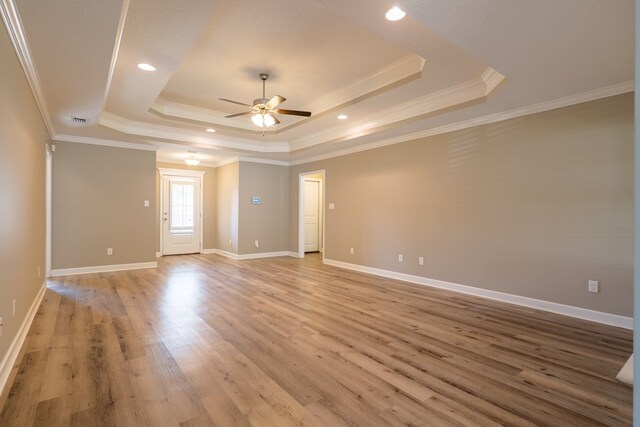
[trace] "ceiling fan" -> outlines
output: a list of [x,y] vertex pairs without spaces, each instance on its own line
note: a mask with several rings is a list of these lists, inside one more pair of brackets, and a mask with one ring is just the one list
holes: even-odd
[[266,99],[265,90],[265,84],[270,75],[266,73],[260,73],[259,76],[262,81],[263,89],[262,98],[255,99],[252,105],[223,98],[219,98],[219,100],[248,107],[250,107],[250,111],[224,116],[227,118],[232,118],[247,115],[252,115],[251,119],[255,125],[264,129],[280,122],[276,116],[278,114],[300,116],[307,117],[311,117],[311,112],[306,111],[282,109],[275,108],[287,99],[277,94],[270,99]]

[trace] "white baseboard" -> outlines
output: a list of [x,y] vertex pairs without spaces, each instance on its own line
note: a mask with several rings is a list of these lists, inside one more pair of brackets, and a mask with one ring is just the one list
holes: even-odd
[[257,259],[263,258],[280,257],[284,257],[289,256],[289,252],[287,251],[275,251],[277,252],[273,252],[255,253],[238,255],[238,259],[240,260]]
[[622,368],[616,377],[620,381],[628,385],[632,386],[633,384],[634,373],[633,370],[633,354],[632,354]]
[[200,252],[203,254],[215,254],[227,257],[236,260],[244,260],[275,257],[280,257],[291,256],[296,257],[298,256],[296,252],[285,251],[269,252],[246,254],[237,254],[229,252],[219,249],[205,249]]
[[158,258],[162,257],[162,256],[161,252],[156,252],[156,258]]
[[136,263],[124,264],[83,267],[52,270],[51,275],[53,277],[81,274],[94,273],[111,272],[131,270],[153,268],[157,268],[157,262],[145,262],[141,263]]
[[2,395],[14,364],[17,359],[28,332],[31,325],[46,291],[46,281],[45,281],[36,296],[21,326],[13,340],[0,364],[0,395]]
[[347,263],[328,259],[323,259],[325,264],[384,277],[437,288],[449,290],[476,296],[528,307],[573,317],[623,328],[628,329],[633,329],[633,318],[566,305],[532,298],[526,297],[469,286],[433,279],[370,267]]
[[293,251],[289,251],[288,254],[288,256],[296,258],[304,258],[304,254],[300,255],[300,253]]

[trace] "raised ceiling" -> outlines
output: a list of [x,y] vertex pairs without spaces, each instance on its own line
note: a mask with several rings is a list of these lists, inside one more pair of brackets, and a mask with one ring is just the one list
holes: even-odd
[[[194,149],[207,164],[216,164],[238,156],[293,163],[364,149],[629,91],[633,89],[634,27],[633,1],[572,0],[527,2],[508,0],[389,1],[383,0],[191,0],[188,6],[173,0],[59,0],[51,3],[37,0],[1,0],[0,8],[53,139],[80,142],[139,146],[158,150],[158,160],[179,161]],[[279,116],[281,123],[262,132],[247,116],[230,119],[223,116],[244,111],[244,107],[218,101],[224,97],[246,103],[261,97],[260,72],[270,72],[266,96],[281,95],[288,99],[280,107],[313,111],[312,117]],[[397,22],[385,21],[384,12],[396,3],[408,13],[406,18]],[[149,73],[136,68],[141,61],[155,66],[157,71]],[[88,124],[74,124],[72,116],[87,118]],[[337,120],[338,113],[348,115],[348,120]]]

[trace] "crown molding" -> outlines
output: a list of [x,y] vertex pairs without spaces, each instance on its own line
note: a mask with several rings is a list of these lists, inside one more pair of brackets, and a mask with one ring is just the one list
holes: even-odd
[[308,136],[291,142],[291,151],[295,151],[331,141],[340,140],[348,140],[363,136],[371,133],[377,128],[431,113],[443,109],[485,97],[489,92],[489,88],[482,76],[472,80],[411,100],[376,112],[363,117],[356,122],[347,124]]
[[[165,163],[186,166],[183,159],[179,159],[163,157],[156,156],[156,163]],[[217,163],[207,162],[202,161],[195,167],[208,167],[213,168],[217,167]]]
[[24,30],[22,25],[18,11],[13,0],[0,0],[0,13],[7,29],[8,34],[11,40],[35,99],[37,105],[48,132],[52,138],[55,134],[55,130],[49,113],[47,107],[44,94],[36,68]]
[[158,167],[159,174],[164,177],[165,176],[187,176],[201,178],[208,172],[204,171],[185,169],[180,169],[160,168]]
[[501,83],[505,80],[505,76],[494,69],[490,67],[488,67],[481,76],[481,78],[484,82],[486,87],[486,95],[488,95]]
[[117,30],[116,37],[113,50],[106,84],[102,102],[100,107],[100,111],[104,111],[107,101],[112,82],[120,47],[123,36],[125,24],[129,7],[130,0],[123,0],[120,17]]
[[253,157],[248,157],[236,156],[224,160],[216,164],[215,167],[219,167],[238,162],[244,162],[253,163],[274,165],[283,166],[289,166],[291,162],[287,161],[282,161],[278,160],[257,158]]
[[[217,111],[174,102],[159,98],[151,105],[150,109],[158,113],[163,116],[205,123],[213,125],[227,126],[231,126],[228,118],[224,117],[229,113],[225,113]],[[253,123],[241,121],[235,121],[232,127],[250,131],[255,131],[257,128]],[[265,133],[274,133],[268,131]]]
[[197,132],[160,125],[139,122],[128,120],[111,113],[103,112],[100,117],[99,124],[124,133],[142,136],[188,142],[200,144],[209,148],[229,148],[266,153],[270,153],[289,152],[289,144],[285,142],[274,142],[262,143],[251,140],[229,137],[212,137],[201,132]]
[[[324,95],[319,99],[311,103],[305,108],[314,112],[316,116],[391,85],[421,73],[425,63],[425,59],[413,54],[406,57],[334,91]],[[255,131],[256,127],[251,123],[243,121],[236,121],[232,126],[226,117],[227,113],[223,113],[219,111],[182,104],[159,98],[151,105],[150,109],[164,116],[169,117],[224,126],[230,126],[244,130]],[[265,131],[272,134],[279,133],[305,119],[293,116],[287,125],[282,124],[274,131]]]
[[320,114],[372,93],[421,73],[426,62],[424,58],[411,54],[383,68],[361,78],[346,86],[326,94],[316,101],[311,103],[308,107],[316,115]]
[[105,146],[119,148],[131,149],[147,151],[157,151],[159,147],[149,145],[118,141],[71,135],[57,134],[52,137],[52,140],[56,141],[78,143]]
[[303,164],[347,155],[378,148],[460,130],[543,112],[587,102],[635,91],[635,81],[628,81],[617,84],[557,99],[514,109],[437,127],[400,136],[328,153],[290,161],[291,166]]

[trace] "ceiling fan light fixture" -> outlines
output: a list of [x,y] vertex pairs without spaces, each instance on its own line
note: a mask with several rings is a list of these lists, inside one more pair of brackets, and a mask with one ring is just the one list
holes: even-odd
[[394,6],[386,12],[385,16],[387,20],[392,21],[398,21],[402,19],[406,16],[406,12],[403,11],[403,10],[396,6]]
[[274,125],[275,123],[275,118],[269,113],[263,114],[265,113],[257,113],[252,116],[252,121],[256,126],[261,127],[270,127]]

